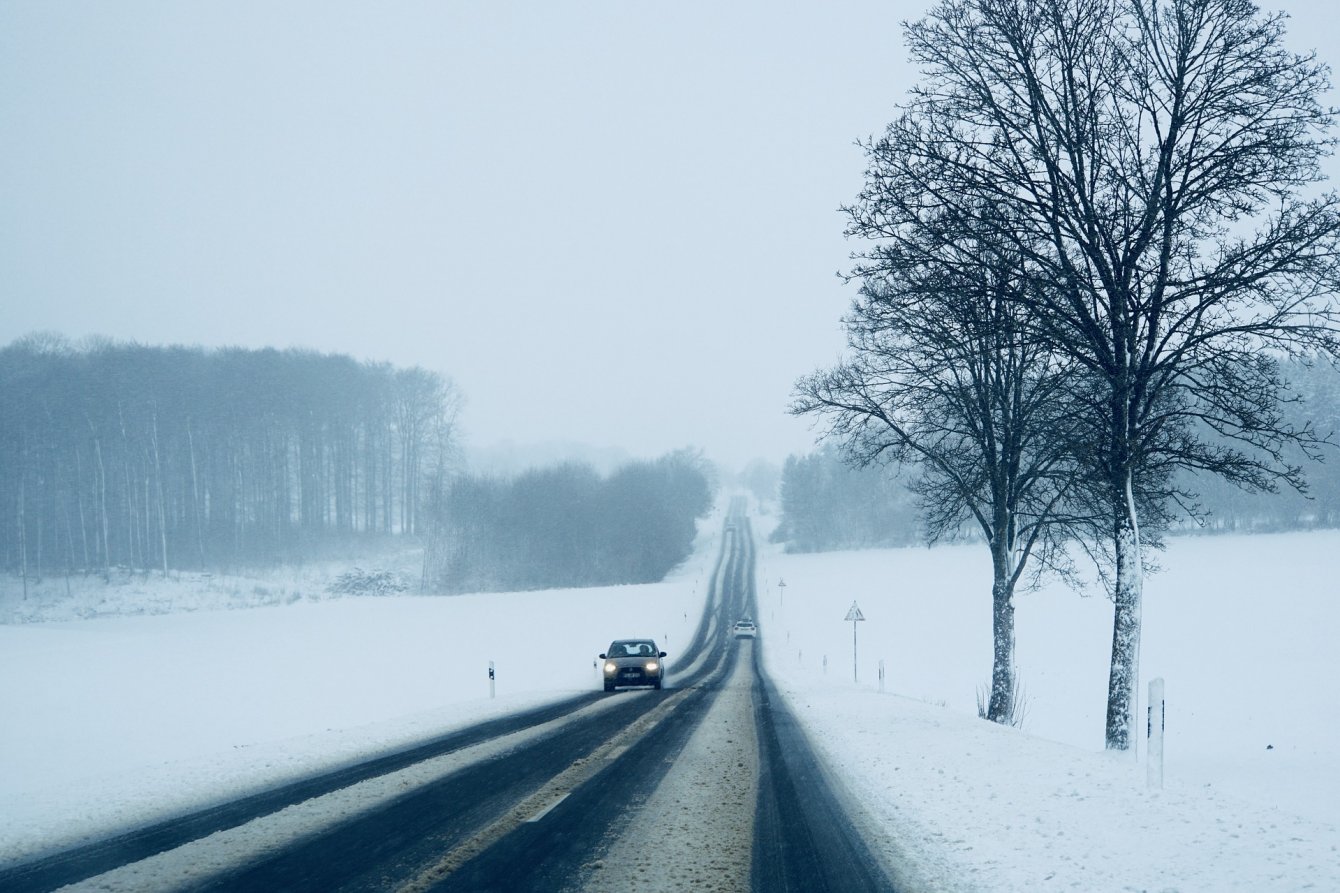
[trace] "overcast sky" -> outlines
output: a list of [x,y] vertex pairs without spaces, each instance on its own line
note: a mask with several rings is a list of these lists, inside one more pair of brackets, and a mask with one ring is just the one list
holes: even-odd
[[[839,205],[855,198],[864,168],[855,140],[882,131],[912,81],[897,23],[927,10],[927,2],[391,2],[0,2],[0,345],[38,330],[165,344],[301,347],[430,368],[453,378],[467,398],[463,427],[472,446],[572,440],[646,456],[695,445],[728,467],[808,449],[814,435],[784,411],[796,377],[835,360],[843,346],[839,322],[853,292],[834,275],[848,264]],[[1333,67],[1340,56],[1330,3],[1285,2],[1296,47],[1318,46]]]

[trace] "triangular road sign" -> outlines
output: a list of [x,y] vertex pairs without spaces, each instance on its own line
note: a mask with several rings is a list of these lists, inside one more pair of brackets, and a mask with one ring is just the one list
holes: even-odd
[[844,620],[847,621],[863,621],[866,619],[854,600]]

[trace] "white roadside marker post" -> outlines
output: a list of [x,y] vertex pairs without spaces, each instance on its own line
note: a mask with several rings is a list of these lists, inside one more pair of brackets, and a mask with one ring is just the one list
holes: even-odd
[[494,661],[490,660],[488,668],[489,691],[489,695],[491,699],[496,697],[495,665]]
[[879,692],[882,693],[885,691],[885,663],[883,659],[880,659],[878,667],[878,678]]
[[1147,743],[1146,754],[1148,787],[1162,789],[1164,777],[1164,736],[1166,721],[1165,687],[1163,678],[1160,677],[1150,681],[1147,708]]

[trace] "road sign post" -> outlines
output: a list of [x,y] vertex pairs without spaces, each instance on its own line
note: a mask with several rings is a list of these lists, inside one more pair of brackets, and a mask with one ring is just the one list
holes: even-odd
[[844,619],[853,623],[853,676],[854,682],[858,682],[857,666],[857,622],[866,620],[865,619],[855,600],[854,600]]

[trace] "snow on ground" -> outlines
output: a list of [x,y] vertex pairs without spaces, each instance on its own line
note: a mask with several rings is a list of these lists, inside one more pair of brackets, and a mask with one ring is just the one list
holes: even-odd
[[[0,625],[0,865],[94,836],[267,787],[487,719],[601,687],[596,657],[615,637],[646,636],[658,639],[673,675],[677,649],[687,644],[699,619],[719,545],[720,515],[705,523],[693,556],[662,584],[456,596],[325,597],[322,593],[339,568],[315,567],[285,590],[303,595],[271,606],[225,610],[219,606],[250,603],[256,587],[270,593],[283,589],[255,578],[136,580],[119,588],[119,607],[130,616],[110,616],[109,587],[96,584],[99,618]],[[58,594],[30,594],[31,602],[45,598],[60,617],[79,613],[58,578]],[[7,580],[0,606],[12,616],[22,589]],[[199,603],[215,609],[157,614],[169,602],[179,610],[191,606],[193,586]],[[496,698],[489,698],[488,662],[496,666]]]
[[[1018,596],[1017,660],[1028,703],[1022,732],[975,720],[978,693],[990,680],[989,563],[983,546],[963,546],[802,555],[763,551],[759,576],[760,624],[770,671],[888,846],[918,865],[927,890],[1234,891],[1340,890],[1340,696],[1335,685],[1340,604],[1333,596],[1340,531],[1253,537],[1175,538],[1160,560],[1165,570],[1146,579],[1140,716],[1148,679],[1161,675],[1166,683],[1165,787],[1149,790],[1144,758],[1102,751],[1111,605],[1103,596],[1084,598],[1059,585]],[[855,624],[843,620],[854,600],[867,620]],[[879,661],[885,667],[885,692],[879,692]]]
[[[1167,679],[1168,723],[1166,787],[1149,791],[1143,761],[1101,751],[1110,605],[1057,586],[1019,597],[1018,657],[1029,709],[1022,732],[975,719],[977,691],[990,675],[989,573],[981,547],[965,546],[795,556],[762,549],[759,584],[761,638],[770,670],[859,806],[861,819],[889,859],[900,859],[916,890],[1279,891],[1340,889],[1340,708],[1334,682],[1340,602],[1331,597],[1340,532],[1174,540],[1146,587],[1143,674]],[[717,517],[686,567],[654,586],[446,597],[398,596],[323,600],[325,568],[284,580],[182,577],[94,587],[96,611],[78,587],[29,594],[54,620],[22,604],[11,580],[0,596],[0,732],[0,864],[188,807],[253,790],[452,728],[596,687],[594,656],[615,636],[649,634],[665,640],[671,658],[692,632],[716,554]],[[855,599],[868,619],[857,628],[858,682],[852,679],[852,624],[842,619]],[[487,661],[497,663],[497,699],[487,697]],[[886,667],[885,692],[878,687],[878,661]]]

